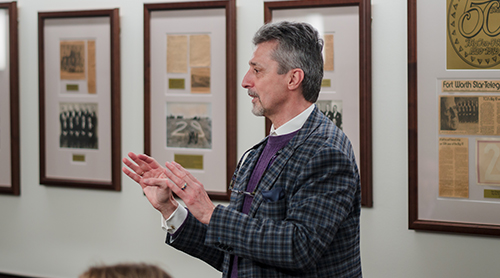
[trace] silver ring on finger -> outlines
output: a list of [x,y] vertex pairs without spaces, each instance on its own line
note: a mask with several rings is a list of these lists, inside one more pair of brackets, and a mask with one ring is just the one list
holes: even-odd
[[186,184],[185,182],[181,188],[181,190],[185,190],[187,186],[187,182]]

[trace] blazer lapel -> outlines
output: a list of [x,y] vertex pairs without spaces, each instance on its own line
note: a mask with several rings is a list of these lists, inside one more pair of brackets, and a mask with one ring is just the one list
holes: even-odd
[[[258,184],[258,191],[253,200],[249,213],[250,216],[254,216],[257,210],[264,199],[260,192],[270,190],[275,186],[276,181],[282,172],[291,157],[295,151],[310,135],[315,129],[319,127],[321,120],[320,112],[316,106],[313,111],[302,127],[299,131],[284,148],[278,151],[276,158],[272,165],[265,171]],[[253,165],[256,165],[254,161]],[[251,170],[253,170],[253,166],[252,166]]]
[[[248,155],[241,158],[245,160],[240,161],[240,167],[235,170],[234,176],[235,178],[233,186],[234,189],[240,191],[245,191],[249,180],[255,166],[265,145],[264,143],[267,141],[267,137],[260,142],[248,150]],[[231,205],[234,205],[234,208],[240,211],[244,200],[245,195],[233,192],[231,195]]]
[[264,173],[259,182],[257,194],[254,197],[254,199],[250,208],[249,215],[254,216],[258,208],[263,201],[264,200],[263,195],[259,192],[270,190],[274,185],[276,181],[285,167],[289,159],[292,155],[295,149],[296,148],[290,147],[286,147],[277,152],[277,156],[271,167],[264,172]]

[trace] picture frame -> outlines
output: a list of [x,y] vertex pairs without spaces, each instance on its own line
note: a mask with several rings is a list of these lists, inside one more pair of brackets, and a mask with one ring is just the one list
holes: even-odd
[[144,129],[145,153],[154,157],[159,161],[176,161],[191,172],[196,178],[202,181],[211,199],[229,201],[229,182],[236,166],[236,6],[235,0],[226,1],[208,1],[144,4]]
[[[343,129],[352,142],[360,170],[362,207],[373,207],[372,186],[372,156],[371,75],[371,4],[369,0],[299,0],[297,1],[274,1],[264,2],[265,9],[264,18],[266,23],[275,20],[292,20],[308,22],[319,31],[325,42],[324,50],[325,64],[324,71],[325,75],[317,104],[320,109],[324,109],[323,113],[332,115],[340,109],[342,115],[342,124],[337,120],[331,117],[332,121],[337,122],[337,126]],[[269,131],[272,123],[266,118],[266,135]]]
[[119,8],[113,9],[42,12],[38,12],[39,54],[39,94],[40,158],[40,185],[121,191],[121,164],[120,75],[120,41]]
[[[497,111],[484,110],[494,105],[500,96],[500,55],[500,47],[494,45],[486,52],[478,42],[488,43],[490,39],[500,40],[500,32],[492,33],[483,26],[500,25],[500,17],[487,16],[481,24],[476,24],[480,15],[484,13],[488,15],[494,1],[478,2],[447,0],[446,4],[429,1],[408,0],[408,179],[409,217],[408,226],[411,230],[496,236],[500,236],[500,218],[495,215],[500,206],[499,197],[500,181],[497,174],[498,166],[494,157],[498,147],[499,137],[494,129],[488,129],[489,121],[496,121]],[[474,30],[471,26],[479,28]]]
[[12,2],[0,3],[0,107],[0,162],[0,194],[20,196],[20,158],[19,95],[19,62],[18,39],[17,14],[17,2]]

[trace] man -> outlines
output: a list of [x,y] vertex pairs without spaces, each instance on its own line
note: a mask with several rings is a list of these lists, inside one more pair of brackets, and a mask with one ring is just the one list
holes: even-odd
[[[322,42],[317,32],[309,24],[281,22],[263,26],[254,37],[255,51],[249,63],[250,67],[242,82],[252,100],[254,115],[269,117],[272,123],[271,134],[248,151],[239,164],[231,181],[231,200],[229,206],[213,205],[201,183],[177,163],[167,161],[165,169],[151,157],[129,153],[130,160],[124,157],[124,172],[141,185],[149,201],[165,217],[164,225],[168,233],[166,243],[186,253],[203,260],[222,272],[224,277],[361,277],[361,269],[359,243],[360,185],[359,175],[352,148],[348,139],[313,103],[317,100],[323,75]],[[188,209],[181,207],[173,197],[171,191],[185,202]]]
[[454,97],[441,97],[441,130],[457,130],[458,128],[459,122],[458,111],[456,103]]
[[338,128],[343,128],[341,127],[342,123],[342,116],[338,110],[337,105],[334,105],[333,108],[332,118],[334,119],[334,122]]

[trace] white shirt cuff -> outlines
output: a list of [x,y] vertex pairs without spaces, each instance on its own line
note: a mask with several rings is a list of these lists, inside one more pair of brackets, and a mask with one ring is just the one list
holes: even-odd
[[176,210],[172,213],[168,219],[165,219],[162,214],[161,219],[161,225],[162,229],[170,234],[174,234],[177,230],[184,222],[188,215],[188,213],[187,209],[183,207],[179,202]]

